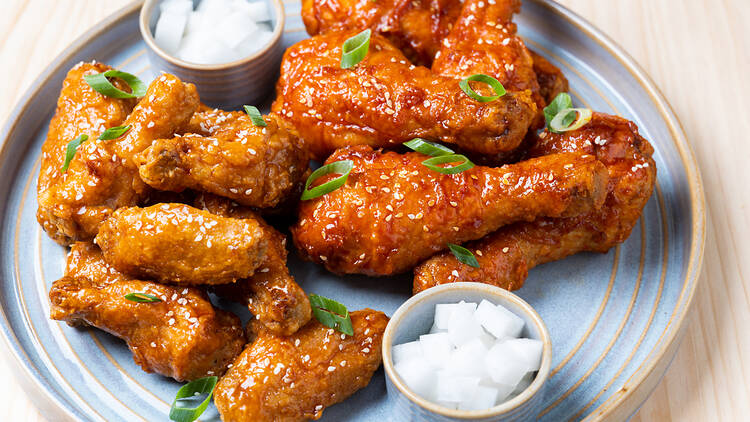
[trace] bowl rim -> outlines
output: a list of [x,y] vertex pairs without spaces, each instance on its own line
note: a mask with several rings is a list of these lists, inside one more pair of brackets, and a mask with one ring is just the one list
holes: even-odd
[[[516,410],[526,403],[541,390],[549,375],[552,357],[552,346],[548,329],[541,317],[528,303],[512,292],[493,285],[473,282],[455,282],[439,285],[426,290],[412,297],[405,302],[395,311],[388,324],[384,333],[382,343],[382,350],[383,364],[386,375],[397,389],[412,402],[424,409],[442,416],[468,420],[502,416]],[[527,314],[530,320],[538,329],[543,346],[541,366],[534,380],[523,392],[512,399],[485,410],[476,410],[470,411],[449,409],[427,400],[417,395],[407,387],[396,373],[392,358],[392,345],[395,334],[396,328],[416,305],[428,300],[436,295],[452,290],[459,291],[472,290],[486,295],[488,300],[500,298],[513,303],[520,309]]]
[[147,46],[160,57],[166,61],[176,66],[188,69],[200,71],[208,71],[225,70],[237,67],[246,64],[266,55],[270,51],[280,42],[283,34],[286,21],[286,15],[283,0],[268,0],[272,5],[276,14],[276,24],[271,39],[267,42],[263,48],[244,58],[230,62],[215,64],[200,64],[184,61],[164,51],[156,42],[149,24],[149,19],[155,11],[157,5],[163,0],[145,0],[141,7],[139,15],[139,28],[143,39]]

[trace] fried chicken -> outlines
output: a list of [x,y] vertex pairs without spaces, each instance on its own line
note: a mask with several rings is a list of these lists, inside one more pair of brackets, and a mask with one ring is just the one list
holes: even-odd
[[167,283],[190,285],[208,285],[232,283],[238,279],[252,276],[265,259],[268,242],[259,222],[254,219],[237,219],[222,217],[182,204],[160,204],[144,208],[132,207],[118,209],[102,225],[95,241],[102,249],[105,259],[116,269],[132,276],[150,278]]
[[259,323],[265,329],[276,335],[291,335],[311,319],[311,309],[308,297],[289,272],[287,265],[286,237],[266,223],[250,209],[238,205],[226,199],[212,195],[201,195],[196,199],[195,206],[218,216],[242,219],[252,219],[259,222],[264,235],[268,240],[268,249],[259,269],[254,275],[231,284],[213,286],[213,291],[224,298],[245,304],[255,317],[252,322],[254,332],[260,331]]
[[[494,101],[482,103],[471,98],[460,89],[458,80],[433,74],[428,68],[410,65],[403,54],[382,36],[373,33],[370,39],[369,51],[363,60],[353,68],[341,69],[340,62],[343,42],[357,32],[332,32],[301,41],[287,49],[282,62],[281,75],[277,85],[277,98],[271,109],[296,128],[309,146],[314,157],[321,160],[339,147],[362,144],[377,147],[393,147],[417,137],[458,145],[463,150],[478,154],[497,154],[515,150],[522,141],[538,111],[529,91],[509,93]],[[483,87],[476,87],[477,92],[487,95]]]
[[522,287],[530,268],[583,251],[605,252],[628,238],[652,192],[656,177],[656,168],[652,157],[653,149],[649,142],[639,135],[637,125],[622,118],[595,113],[590,123],[578,130],[562,134],[543,132],[537,145],[530,150],[531,157],[575,151],[594,155],[607,166],[609,177],[606,200],[602,208],[573,218],[543,218],[527,223],[521,223],[508,226],[478,241],[464,245],[474,252],[481,268],[475,268],[462,264],[452,254],[444,253],[433,257],[415,269],[414,294],[439,284],[462,281],[484,282],[512,290]]
[[532,50],[529,50],[533,61],[533,67],[539,87],[539,93],[544,100],[545,105],[550,104],[560,93],[567,92],[569,88],[568,81],[560,69],[539,54]]
[[350,313],[355,336],[347,336],[324,326],[314,319],[292,336],[280,337],[264,332],[259,333],[257,339],[244,350],[215,388],[214,401],[224,422],[255,421],[294,422],[320,418],[325,408],[346,399],[358,390],[366,386],[381,362],[381,351],[382,338],[388,319],[383,313],[367,309]]
[[287,198],[301,182],[308,168],[308,154],[303,143],[283,121],[272,115],[265,117],[266,127],[255,126],[245,112],[228,112],[211,109],[196,113],[191,120],[188,130],[195,130],[195,132],[166,139],[158,139],[136,158],[141,179],[155,189],[180,192],[187,188],[211,193],[229,198],[244,205],[262,208],[274,207]]
[[[133,109],[134,101],[106,97],[96,92],[83,80],[83,76],[108,71],[110,67],[100,64],[83,64],[76,66],[69,72],[63,84],[56,113],[50,124],[48,135],[43,147],[42,160],[38,185],[38,202],[37,219],[51,238],[64,246],[78,240],[92,240],[101,224],[116,208],[135,205],[148,195],[150,189],[140,179],[132,159],[133,155],[143,150],[153,139],[171,136],[177,128],[187,123],[198,103],[195,87],[191,84],[184,84],[172,75],[162,75],[152,83],[143,99]],[[88,139],[78,149],[67,170],[62,170],[67,144],[80,135],[87,135]],[[105,141],[96,139],[106,128],[129,124],[130,130],[119,139]],[[116,79],[115,85],[127,89]]]
[[329,158],[328,163],[352,159],[353,167],[344,186],[316,199],[301,202],[299,222],[291,229],[295,244],[304,257],[323,264],[332,272],[346,274],[390,275],[407,271],[425,259],[446,248],[448,243],[460,243],[477,239],[507,224],[543,216],[557,217],[572,216],[598,208],[604,200],[607,179],[605,167],[592,156],[581,153],[565,153],[546,156],[499,168],[477,166],[454,175],[446,175],[428,168],[421,163],[430,157],[417,153],[401,154],[377,151],[365,146],[343,148]]
[[[148,372],[154,372],[182,381],[192,380],[210,375],[221,375],[243,348],[245,340],[240,320],[232,314],[213,308],[205,292],[195,288],[171,287],[150,281],[133,279],[119,272],[105,262],[99,249],[91,243],[81,242],[73,244],[68,260],[65,276],[54,282],[49,293],[52,319],[64,321],[73,326],[94,326],[125,340],[133,354],[135,362]],[[123,296],[131,293],[144,293],[158,297],[162,301],[155,303],[139,303],[128,300]]]

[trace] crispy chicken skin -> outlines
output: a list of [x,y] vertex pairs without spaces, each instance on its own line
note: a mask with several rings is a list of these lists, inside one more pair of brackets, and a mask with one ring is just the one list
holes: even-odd
[[253,343],[249,345],[235,361],[232,367],[216,386],[214,400],[223,422],[263,421],[294,422],[320,418],[325,408],[346,399],[358,390],[366,386],[381,362],[382,335],[389,319],[382,312],[366,309],[350,313],[355,336],[346,336],[323,325],[314,319],[292,336],[280,337],[262,331]]
[[190,128],[201,131],[167,139],[158,139],[136,158],[141,179],[153,188],[179,192],[187,188],[211,193],[229,198],[241,204],[261,208],[275,207],[290,194],[301,181],[308,167],[308,154],[302,142],[283,121],[272,115],[265,118],[267,127],[255,126],[245,112],[227,112],[219,110],[206,110],[198,113],[191,120]]
[[103,224],[95,241],[102,249],[105,259],[119,271],[137,277],[149,278],[168,283],[191,285],[207,285],[231,283],[238,279],[252,276],[262,263],[266,253],[268,242],[259,222],[254,219],[237,219],[222,217],[187,205],[171,203],[154,205],[146,208],[132,207],[118,209]]
[[[149,188],[140,179],[132,159],[134,154],[141,151],[157,138],[171,136],[176,129],[187,123],[198,103],[197,93],[193,84],[184,84],[172,75],[162,75],[151,84],[144,98],[132,109],[134,101],[109,98],[94,91],[83,79],[83,75],[100,73],[111,68],[101,64],[81,64],[73,68],[65,79],[57,110],[44,145],[38,187],[38,204],[37,219],[49,235],[60,244],[66,245],[78,240],[91,240],[96,234],[99,226],[116,208],[135,205],[149,193]],[[90,138],[80,146],[67,171],[61,172],[67,143],[84,133]],[[128,124],[132,128],[122,137],[116,140],[102,141],[96,139],[105,128]]]
[[346,274],[390,275],[410,270],[421,261],[446,248],[448,243],[460,243],[477,239],[507,224],[519,221],[530,221],[539,216],[572,216],[598,208],[604,200],[607,177],[605,167],[592,156],[580,153],[566,153],[546,156],[498,168],[478,166],[454,175],[447,175],[431,170],[420,163],[430,157],[417,153],[401,154],[377,151],[365,146],[342,148],[326,161],[352,160],[354,165],[344,186],[328,194],[301,204],[299,222],[291,228],[295,244],[303,256],[325,265],[332,272]]
[[451,254],[445,253],[433,257],[415,269],[414,294],[439,284],[461,281],[471,281],[492,284],[511,290],[521,288],[530,269],[538,265],[557,260],[582,251],[605,252],[628,238],[652,192],[656,176],[656,169],[652,157],[653,149],[649,142],[640,136],[636,125],[622,118],[595,113],[591,122],[582,128],[565,134],[543,133],[537,145],[531,149],[530,156],[576,151],[594,155],[607,166],[609,177],[606,200],[602,208],[573,218],[542,218],[529,223],[521,223],[508,226],[476,242],[464,245],[474,252],[481,268],[476,269],[460,263]]
[[278,335],[291,335],[311,319],[311,309],[308,297],[289,272],[287,265],[286,237],[266,223],[251,210],[224,198],[208,194],[197,197],[195,206],[219,216],[242,219],[253,219],[259,222],[265,236],[268,240],[268,248],[263,262],[253,276],[239,280],[234,284],[219,285],[212,287],[215,293],[227,299],[246,304],[255,317],[252,322],[254,332],[260,331],[259,324],[272,333]]
[[[243,348],[245,341],[240,319],[225,311],[214,309],[204,291],[194,288],[172,287],[149,281],[133,279],[119,272],[105,262],[98,248],[89,242],[74,243],[68,259],[66,273],[63,278],[54,282],[49,294],[51,305],[51,318],[76,326],[91,325],[125,340],[133,354],[135,362],[148,372],[155,372],[182,382],[210,375],[221,375]],[[127,293],[146,293],[159,297],[163,301],[156,303],[136,303],[123,298]]]
[[545,105],[550,104],[560,93],[567,92],[569,88],[568,80],[561,71],[561,70],[554,65],[545,58],[532,50],[529,50],[533,60],[533,68],[536,75],[539,88],[539,94],[543,97]]
[[[508,94],[495,101],[484,103],[472,99],[461,90],[457,79],[434,75],[428,68],[410,65],[405,56],[384,38],[376,34],[371,35],[369,52],[359,64],[349,69],[341,69],[340,64],[342,43],[357,32],[332,32],[298,42],[286,51],[281,67],[281,76],[277,85],[278,96],[271,109],[293,125],[308,144],[314,157],[320,161],[339,147],[362,144],[377,147],[393,147],[417,137],[458,145],[464,150],[479,154],[496,154],[517,149],[538,111],[529,91]],[[476,90],[487,96],[482,86]]]

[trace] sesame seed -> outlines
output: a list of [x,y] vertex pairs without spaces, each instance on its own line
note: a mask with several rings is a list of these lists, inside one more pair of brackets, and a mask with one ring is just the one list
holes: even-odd
[[502,249],[503,253],[508,253],[509,249],[509,247],[505,247]]

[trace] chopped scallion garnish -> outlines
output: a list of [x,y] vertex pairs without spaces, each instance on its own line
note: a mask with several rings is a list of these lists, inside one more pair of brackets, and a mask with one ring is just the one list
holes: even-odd
[[[498,80],[491,76],[484,74],[474,74],[460,81],[459,86],[466,95],[475,100],[481,102],[490,102],[498,99],[506,94],[506,90]],[[484,83],[488,85],[492,88],[496,95],[490,96],[483,96],[474,91],[468,83],[474,81]]]
[[358,34],[347,39],[342,46],[341,69],[347,69],[353,67],[363,60],[369,49],[371,33],[371,29],[366,29]]
[[[177,393],[171,408],[169,416],[172,421],[181,422],[194,422],[204,412],[211,400],[216,385],[218,381],[218,376],[210,376],[191,381],[180,388]],[[197,406],[193,408],[178,406],[178,402],[195,401],[203,395],[206,395],[205,399]]]
[[456,153],[453,150],[440,144],[434,143],[421,138],[416,138],[403,144],[413,150],[420,153],[434,157],[439,156],[452,154]]
[[[475,166],[466,156],[458,154],[452,154],[448,155],[443,155],[431,158],[424,161],[421,163],[430,169],[440,173],[450,175],[457,174],[472,168]],[[444,167],[438,166],[447,163],[461,163],[453,166]]]
[[309,298],[313,314],[320,323],[327,327],[335,329],[345,334],[352,336],[354,335],[351,319],[347,309],[344,305],[336,301],[319,295],[311,294]]
[[[307,179],[304,190],[301,196],[301,200],[307,200],[319,197],[329,193],[339,188],[345,184],[349,174],[353,167],[353,161],[348,160],[330,163],[319,168],[312,173]],[[310,189],[310,185],[319,178],[329,174],[340,174],[340,176],[320,185]]]
[[559,133],[571,131],[581,128],[591,120],[593,114],[590,109],[580,108],[568,108],[560,111],[552,120],[549,125],[552,132]]
[[140,303],[154,303],[163,301],[158,297],[150,294],[142,293],[129,293],[124,296],[127,300]]
[[126,132],[130,130],[131,126],[129,124],[124,126],[119,126],[106,129],[98,138],[100,140],[111,140],[119,138],[123,136]]
[[480,266],[476,258],[472,252],[465,248],[461,246],[454,244],[449,243],[448,246],[453,255],[462,263],[471,266],[475,268],[479,268]]
[[[551,130],[550,125],[551,121],[557,116],[559,112],[565,109],[573,108],[572,99],[568,93],[563,92],[558,94],[555,98],[548,106],[543,109],[547,128]],[[571,124],[575,116],[570,116],[570,120],[562,123],[568,124],[567,125]]]
[[266,121],[263,118],[259,110],[255,106],[251,106],[245,105],[244,109],[248,115],[251,119],[252,123],[256,126],[262,127],[266,127],[267,125]]
[[[109,70],[102,73],[84,76],[84,80],[96,91],[105,96],[116,98],[138,98],[143,97],[146,93],[147,85],[141,81],[138,77],[129,73],[116,70]],[[117,78],[123,80],[131,89],[131,93],[123,91],[117,88],[110,82],[108,78]]]
[[88,139],[88,135],[79,135],[77,138],[69,142],[67,145],[64,163],[60,170],[65,173],[68,170],[70,163],[74,157],[79,146]]

